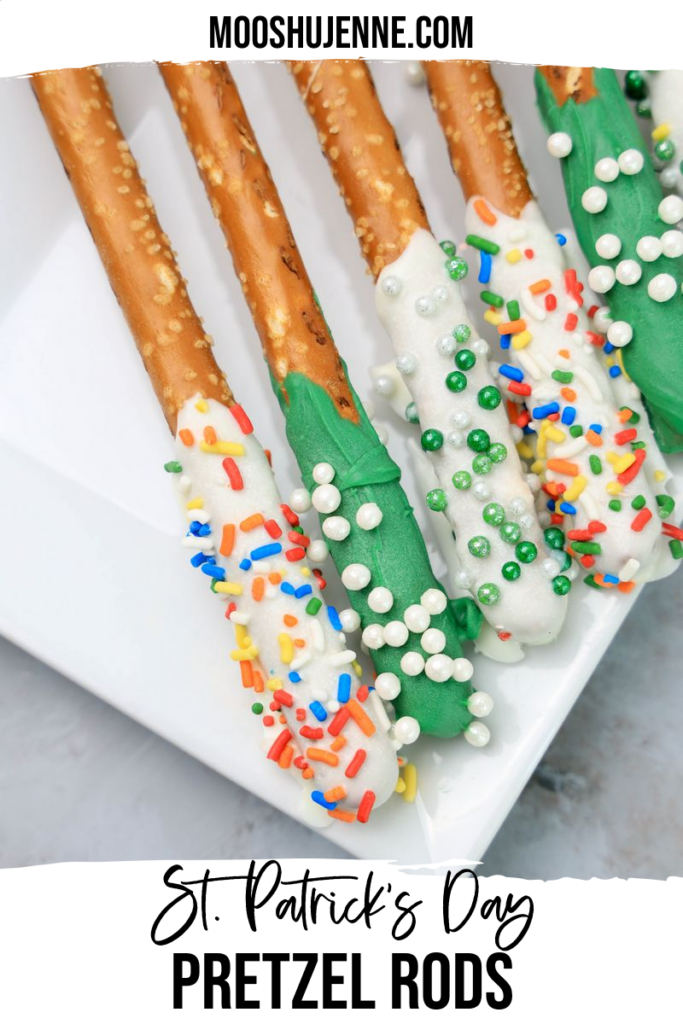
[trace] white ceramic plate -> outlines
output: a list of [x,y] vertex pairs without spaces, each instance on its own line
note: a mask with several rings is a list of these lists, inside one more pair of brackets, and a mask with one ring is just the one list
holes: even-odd
[[[261,730],[227,655],[229,645],[223,620],[178,544],[182,524],[163,465],[171,453],[171,438],[26,81],[0,79],[0,121],[5,145],[0,167],[0,421],[0,629],[6,636],[228,777],[295,816],[299,809],[296,784],[264,759],[256,748]],[[534,650],[518,665],[505,667],[477,658],[476,683],[495,698],[490,747],[478,752],[465,743],[422,740],[413,750],[420,777],[419,799],[411,806],[395,798],[362,828],[333,824],[326,835],[357,856],[426,863],[453,857],[480,858],[634,602],[633,598],[599,593],[576,584],[564,634],[552,648]],[[118,113],[190,284],[190,295],[216,341],[217,356],[273,459],[284,495],[299,482],[252,326],[222,241],[159,76],[153,66],[119,66],[106,71]],[[361,396],[369,394],[369,366],[389,359],[388,343],[374,322],[372,289],[336,191],[294,87],[281,65],[237,65],[234,70],[328,318]],[[399,64],[374,67],[381,94],[422,193],[437,237],[461,237],[463,204],[424,90],[410,87]],[[554,225],[568,224],[558,169],[548,155],[535,112],[530,69],[502,65],[497,71],[542,202]],[[386,412],[391,451],[405,467],[407,433]],[[422,505],[407,470],[403,478],[433,547]]]

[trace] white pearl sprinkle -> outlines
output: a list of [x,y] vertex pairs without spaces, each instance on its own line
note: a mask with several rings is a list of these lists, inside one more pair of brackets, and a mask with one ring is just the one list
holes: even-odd
[[619,176],[619,164],[614,158],[606,157],[597,162],[594,169],[595,176],[601,181],[607,183],[614,181]]
[[624,347],[632,340],[633,334],[633,329],[626,321],[615,321],[609,327],[607,333],[607,338],[610,343],[618,348]]
[[471,417],[469,413],[464,410],[461,410],[452,415],[452,423],[457,427],[464,429],[470,425]]
[[394,598],[392,593],[387,587],[377,587],[372,590],[368,596],[368,604],[372,611],[383,614],[389,611],[392,607],[394,603]]
[[405,65],[405,71],[404,71],[406,79],[410,85],[415,87],[422,86],[426,80],[423,68],[419,61],[408,61]]
[[404,622],[395,619],[384,627],[384,638],[386,643],[392,647],[401,647],[406,643],[409,634],[408,629]]
[[408,352],[403,354],[396,359],[396,367],[402,375],[409,375],[413,373],[417,367],[417,357],[412,353]]
[[588,283],[590,288],[597,293],[603,294],[609,291],[615,285],[616,276],[614,270],[610,267],[606,265],[599,265],[590,270],[588,277]]
[[403,616],[405,624],[412,633],[422,633],[428,628],[430,620],[430,616],[428,611],[420,605],[413,604],[406,609]]
[[389,672],[385,672],[380,674],[376,677],[375,684],[375,689],[379,696],[384,700],[393,700],[397,697],[401,690],[401,685],[400,680],[396,674]]
[[432,293],[433,297],[439,302],[444,302],[448,299],[449,295],[449,289],[445,285],[441,285],[434,288]]
[[490,740],[490,732],[488,728],[483,722],[473,720],[464,732],[465,739],[474,747],[480,748],[486,746]]
[[382,511],[376,503],[372,502],[368,502],[361,505],[356,514],[356,522],[360,529],[367,531],[374,529],[382,522],[383,516]]
[[355,591],[362,590],[369,584],[371,577],[371,573],[368,567],[360,563],[352,563],[343,570],[341,577],[342,583],[348,590]]
[[626,286],[631,286],[638,282],[642,275],[642,270],[637,261],[627,259],[619,262],[616,268],[616,277],[619,282]]
[[460,570],[455,573],[454,579],[455,585],[460,589],[467,590],[471,589],[473,582],[473,578],[470,572],[466,570]]
[[376,394],[386,397],[390,397],[395,392],[395,382],[392,377],[382,374],[383,375],[376,376],[373,381],[373,388]]
[[489,351],[489,345],[485,340],[481,338],[476,338],[471,344],[471,348],[476,354],[480,356],[484,356],[488,355]]
[[605,333],[613,321],[610,315],[610,309],[606,306],[601,306],[596,312],[593,319],[594,327],[601,333]]
[[654,236],[643,236],[638,241],[636,247],[636,252],[640,259],[646,262],[653,262],[661,256],[663,248],[662,243],[659,239]]
[[457,431],[449,431],[446,435],[445,439],[447,444],[453,447],[459,448],[464,446],[466,442],[466,438],[464,432],[455,430]]
[[491,496],[491,488],[489,484],[482,480],[477,480],[472,488],[472,493],[476,499],[482,502],[487,501]]
[[423,656],[418,651],[409,651],[401,657],[400,665],[402,672],[409,676],[414,677],[422,673],[424,669],[425,662]]
[[661,237],[662,249],[663,255],[668,258],[676,258],[683,255],[683,232],[676,230],[670,230],[663,233]]
[[421,647],[429,654],[437,654],[442,652],[446,645],[446,637],[442,630],[435,628],[429,628],[421,635]]
[[561,132],[557,132],[550,135],[547,141],[547,148],[550,155],[557,158],[564,158],[571,153],[573,146],[572,139],[567,133]]
[[312,494],[312,503],[314,508],[320,513],[327,514],[335,511],[339,506],[341,502],[341,494],[337,487],[328,483],[315,488]]
[[322,563],[329,557],[329,548],[326,542],[321,539],[314,539],[309,545],[306,552],[310,561],[317,564]]
[[360,616],[354,609],[349,608],[341,611],[339,614],[340,621],[344,632],[351,633],[357,631],[360,626]]
[[461,682],[468,682],[472,677],[474,672],[474,668],[470,660],[462,657],[453,660],[452,678],[456,681]]
[[554,559],[549,557],[544,559],[541,563],[541,572],[549,579],[553,579],[560,573],[560,568]]
[[660,183],[663,189],[671,189],[676,187],[680,172],[675,166],[666,166],[660,172]]
[[512,515],[516,517],[520,516],[526,511],[527,505],[526,501],[522,496],[517,496],[510,501],[509,508]]
[[670,195],[663,199],[658,206],[658,214],[660,218],[664,223],[672,225],[678,223],[683,217],[683,199],[674,195]]
[[305,513],[310,509],[312,504],[310,493],[304,488],[296,488],[291,494],[289,501],[289,505],[292,510],[298,513]]
[[425,664],[425,672],[428,678],[435,682],[441,683],[446,681],[451,677],[453,669],[453,659],[443,654],[435,654],[428,658]]
[[608,199],[606,191],[602,188],[598,186],[593,186],[584,191],[581,200],[582,207],[589,213],[594,214],[600,213],[605,209]]
[[396,739],[403,744],[409,745],[415,742],[418,738],[420,734],[420,728],[419,724],[415,718],[408,716],[404,716],[395,723],[393,732]]
[[430,296],[425,295],[418,297],[415,303],[415,308],[418,315],[426,317],[431,316],[435,312],[436,306],[435,300]]
[[402,283],[399,278],[393,275],[389,275],[382,278],[381,287],[386,296],[394,297],[401,293],[402,287]]
[[456,342],[452,335],[443,335],[437,339],[436,346],[439,353],[445,357],[449,357],[453,355],[455,351],[457,343]]
[[423,593],[420,600],[421,606],[431,615],[436,615],[440,614],[446,609],[447,603],[447,599],[445,593],[435,588],[430,588]]
[[664,273],[655,276],[648,284],[648,294],[654,301],[662,303],[670,300],[677,293],[677,283],[675,278],[669,274]]
[[634,175],[640,172],[644,165],[644,158],[642,153],[638,150],[633,148],[623,151],[618,158],[618,165],[621,172],[627,175]]
[[368,626],[363,630],[361,637],[362,641],[369,650],[377,650],[382,648],[385,643],[384,628],[379,624],[375,623]]
[[335,475],[335,471],[331,464],[327,463],[318,463],[314,468],[312,472],[313,479],[319,485],[331,483]]
[[468,711],[477,718],[487,717],[493,709],[494,703],[490,695],[482,691],[477,691],[468,698]]
[[350,532],[351,527],[349,522],[345,517],[339,516],[331,516],[323,522],[322,529],[323,533],[330,539],[336,541],[341,541],[347,538]]
[[621,241],[618,236],[608,233],[599,237],[595,244],[596,252],[601,259],[612,259],[617,257],[621,251],[622,245]]

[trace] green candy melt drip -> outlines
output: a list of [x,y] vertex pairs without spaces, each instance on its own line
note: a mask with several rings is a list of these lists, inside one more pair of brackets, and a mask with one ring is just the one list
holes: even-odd
[[[400,483],[400,470],[380,441],[354,392],[359,418],[358,424],[340,416],[327,392],[303,374],[290,372],[282,383],[270,379],[286,419],[286,433],[299,465],[306,488],[315,489],[312,472],[317,463],[327,462],[335,468],[334,484],[341,490],[342,502],[334,514],[347,518],[352,530],[344,541],[329,540],[331,555],[340,574],[352,563],[367,565],[373,577],[365,590],[348,592],[350,603],[360,617],[363,629],[370,624],[402,620],[407,606],[420,603],[421,594],[430,589],[444,590],[433,575],[424,541],[410,505]],[[424,655],[418,634],[410,633],[406,644],[396,649],[388,645],[370,652],[377,672],[394,672],[401,681],[401,692],[393,702],[398,716],[412,716],[419,722],[422,732],[439,737],[452,737],[464,731],[473,719],[466,702],[473,691],[471,683],[452,680],[437,684],[423,672],[413,678],[401,671],[400,660],[410,650]],[[432,616],[430,625],[443,631],[446,637],[445,653],[453,658],[462,657],[461,640],[478,636],[482,615],[470,598],[449,601],[444,612]],[[356,514],[361,505],[374,501],[384,513],[380,527],[366,531],[356,525]],[[368,593],[377,586],[387,587],[394,596],[394,607],[386,614],[374,612],[368,606]]]
[[[632,341],[622,350],[625,368],[645,397],[658,443],[663,452],[683,451],[683,300],[680,289],[683,278],[683,257],[670,258],[662,256],[651,262],[641,261],[636,252],[637,241],[644,236],[659,236],[676,226],[664,223],[658,216],[658,206],[664,196],[636,124],[612,69],[593,69],[597,95],[580,104],[570,99],[560,106],[542,75],[536,71],[536,83],[539,111],[549,133],[566,132],[573,142],[571,153],[561,161],[568,202],[579,242],[590,264],[615,266],[624,259],[634,259],[642,269],[642,276],[634,286],[616,282],[604,298],[612,319],[626,322],[634,329]],[[634,148],[644,155],[644,168],[634,176],[620,173],[614,182],[600,182],[593,171],[598,160],[608,157],[617,159],[622,152]],[[662,272],[674,277],[679,287],[670,301],[659,303],[648,296],[648,283]],[[583,193],[592,186],[604,187],[608,197],[607,208],[595,215],[584,210],[581,201]],[[615,259],[601,259],[596,252],[596,240],[606,233],[617,235],[623,246]]]

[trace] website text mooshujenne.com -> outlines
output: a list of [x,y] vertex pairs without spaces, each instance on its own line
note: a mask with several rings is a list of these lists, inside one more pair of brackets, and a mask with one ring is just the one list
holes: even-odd
[[210,16],[210,47],[230,49],[283,49],[302,48],[314,50],[337,49],[364,50],[380,48],[409,49],[424,49],[432,47],[439,49],[465,49],[473,46],[473,20],[471,16],[418,16],[411,25],[405,16],[252,16],[235,16]]

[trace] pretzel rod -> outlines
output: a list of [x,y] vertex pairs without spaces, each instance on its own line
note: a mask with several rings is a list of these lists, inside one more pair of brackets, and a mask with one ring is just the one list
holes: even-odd
[[[567,565],[573,553],[590,573],[589,580],[630,591],[635,582],[670,572],[674,564],[667,558],[658,513],[669,508],[672,499],[654,492],[665,489],[655,479],[656,468],[666,476],[656,449],[642,465],[631,448],[640,445],[637,409],[624,410],[614,387],[622,370],[611,343],[607,343],[608,360],[602,359],[603,338],[584,309],[583,286],[565,258],[564,237],[552,234],[531,192],[499,89],[486,62],[423,62],[432,100],[445,136],[455,171],[464,170],[461,182],[468,200],[466,214],[467,242],[480,252],[480,281],[506,304],[496,309],[485,292],[486,319],[498,329],[503,361],[498,380],[513,395],[524,398],[537,439],[533,468],[543,479],[553,516],[546,535]],[[592,83],[576,69],[573,86],[588,95]],[[567,528],[565,552],[558,528],[561,524]],[[520,445],[523,452],[528,449],[528,438]]]
[[[298,495],[299,509],[313,505],[323,518],[323,531],[331,543],[331,552],[363,628],[363,637],[378,671],[377,690],[392,698],[400,718],[395,730],[398,741],[418,728],[437,736],[453,736],[464,730],[467,738],[477,746],[489,740],[487,727],[472,721],[472,709],[479,713],[479,697],[472,695],[470,663],[462,657],[461,635],[475,636],[479,626],[476,608],[468,602],[450,603],[432,573],[424,542],[399,480],[401,472],[383,447],[351,386],[332,339],[320,314],[321,331],[313,334],[296,313],[303,303],[313,309],[316,301],[283,208],[235,86],[225,65],[160,66],[212,205],[224,233],[259,333],[267,336],[269,324],[275,322],[283,344],[277,349],[266,339],[264,351],[286,421],[287,433],[310,495]],[[338,389],[349,397],[346,405],[338,403],[318,370],[321,349],[325,350],[326,365],[339,367]],[[285,244],[287,260],[278,258]]]
[[[152,244],[138,244],[139,233],[130,234],[131,203],[139,199],[150,214],[145,227],[164,240],[163,270],[182,282],[180,270],[159,225],[130,151],[117,124],[106,87],[96,68],[39,75],[32,82],[120,304],[129,311],[129,325],[154,380],[166,382],[158,393],[164,411],[177,419],[176,458],[164,466],[174,481],[188,529],[181,543],[218,598],[227,603],[225,614],[234,627],[236,643],[229,657],[240,666],[243,685],[257,697],[251,709],[262,718],[266,757],[293,771],[323,815],[366,822],[371,810],[388,799],[397,783],[397,760],[381,699],[358,680],[356,653],[346,647],[342,625],[354,626],[354,614],[325,607],[321,592],[325,582],[319,571],[308,566],[306,552],[318,561],[321,541],[309,541],[291,508],[283,504],[268,461],[241,406],[201,394],[198,379],[188,383],[184,373],[200,323],[183,286],[170,293],[170,304],[184,324],[171,344],[158,343],[152,362],[144,353],[152,330],[160,330],[158,290],[142,287],[154,281],[161,258]],[[166,388],[176,403],[185,394],[186,401],[169,406]],[[208,348],[202,347],[202,359],[213,358]],[[130,171],[123,179],[116,167]],[[213,362],[218,380],[224,380]]]
[[381,109],[369,103],[367,98],[375,96],[374,82],[363,61],[348,61],[290,62],[289,67],[318,132],[318,140],[334,174],[354,224],[354,230],[370,270],[375,278],[386,265],[399,257],[417,228],[429,229],[426,213],[414,182],[404,166],[395,132]]
[[[324,61],[314,67],[299,64],[292,68],[320,136],[335,129],[323,147],[355,224],[372,223],[373,247],[365,252],[371,270],[376,273],[376,254],[381,249],[383,264],[376,286],[376,306],[416,408],[413,418],[421,422],[421,445],[432,461],[439,484],[425,495],[428,507],[449,520],[460,567],[453,583],[476,598],[486,619],[502,639],[534,644],[554,640],[563,622],[570,579],[559,576],[557,561],[551,557],[543,558],[544,538],[535,513],[534,499],[518,456],[505,407],[488,365],[488,343],[477,337],[457,284],[469,269],[451,241],[438,245],[424,222],[397,243],[402,227],[400,202],[410,194],[416,206],[420,200],[363,61]],[[386,204],[382,223],[373,219],[377,193],[372,183],[387,160],[389,146],[398,203]],[[382,139],[381,160],[376,157],[376,148],[363,139]],[[386,374],[386,388],[396,387]]]
[[676,195],[662,199],[659,183],[614,72],[608,69],[570,69],[550,65],[536,71],[536,87],[541,116],[553,140],[558,140],[566,191],[575,229],[585,256],[593,268],[588,282],[594,290],[608,295],[609,314],[605,314],[608,342],[623,347],[624,368],[645,396],[658,443],[664,452],[683,450],[683,396],[679,383],[683,376],[683,318],[681,238],[675,226],[683,216],[683,200]]
[[177,413],[185,401],[197,393],[230,406],[235,401],[213,355],[211,341],[191,304],[170,243],[161,229],[153,206],[124,137],[113,116],[111,102],[97,68],[40,74],[32,77],[32,85],[55,144],[102,259],[114,291],[134,337],[171,431],[175,433]]

